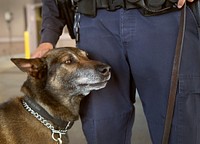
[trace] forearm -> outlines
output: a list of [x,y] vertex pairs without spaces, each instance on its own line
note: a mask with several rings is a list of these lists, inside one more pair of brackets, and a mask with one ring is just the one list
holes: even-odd
[[59,38],[62,33],[63,28],[65,25],[66,24],[64,18],[63,20],[59,14],[59,11],[57,6],[55,2],[55,0],[42,0],[43,5],[42,8],[42,20],[41,37],[41,42],[39,43],[50,43],[54,46],[55,46]]

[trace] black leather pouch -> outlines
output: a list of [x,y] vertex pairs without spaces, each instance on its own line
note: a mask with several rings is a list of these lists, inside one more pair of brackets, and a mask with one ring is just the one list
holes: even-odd
[[140,11],[144,16],[149,16],[158,15],[170,12],[175,10],[179,10],[178,9],[176,6],[177,0],[126,0],[129,2],[134,4],[135,5],[139,6],[141,8]]

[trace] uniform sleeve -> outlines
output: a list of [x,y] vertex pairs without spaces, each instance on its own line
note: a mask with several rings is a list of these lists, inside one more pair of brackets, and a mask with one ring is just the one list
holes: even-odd
[[52,44],[55,46],[59,38],[62,33],[64,27],[66,23],[65,24],[65,20],[60,17],[58,8],[56,2],[56,0],[42,0],[42,20],[41,37],[41,43],[48,42]]

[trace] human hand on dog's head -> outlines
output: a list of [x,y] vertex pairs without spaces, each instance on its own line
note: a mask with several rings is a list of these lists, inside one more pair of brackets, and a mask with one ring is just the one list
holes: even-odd
[[31,56],[31,58],[39,58],[44,57],[42,56],[50,50],[53,49],[53,45],[50,43],[41,43],[38,47],[33,53]]

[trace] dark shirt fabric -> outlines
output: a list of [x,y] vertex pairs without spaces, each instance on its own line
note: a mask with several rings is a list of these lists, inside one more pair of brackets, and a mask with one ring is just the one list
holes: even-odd
[[59,15],[59,11],[55,0],[42,0],[42,5],[43,3],[42,10],[42,20],[41,37],[41,43],[48,42],[52,44],[55,46],[59,38],[62,33],[63,29],[66,24],[64,19],[62,19]]
[[[59,14],[59,10],[56,3],[56,0],[42,0],[42,5],[43,3],[42,10],[42,22],[41,35],[41,39],[40,43],[48,42],[52,44],[55,46],[61,34],[63,29],[66,24],[65,20],[60,17]],[[113,2],[118,3],[122,3],[122,0],[116,0]],[[92,7],[92,4],[91,5]]]

